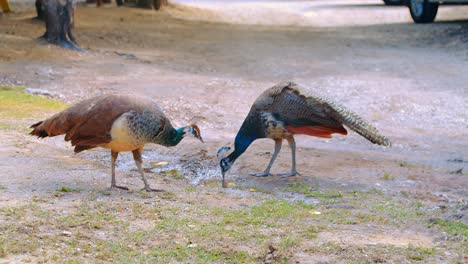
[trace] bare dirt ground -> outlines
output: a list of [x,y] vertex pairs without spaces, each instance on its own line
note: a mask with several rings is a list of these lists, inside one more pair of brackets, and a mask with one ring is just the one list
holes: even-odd
[[[70,51],[41,43],[36,40],[44,31],[43,24],[32,19],[34,12],[29,8],[20,8],[17,13],[0,15],[0,85],[18,85],[51,91],[60,100],[70,103],[105,93],[139,93],[155,98],[178,127],[197,119],[206,143],[185,139],[179,146],[169,149],[152,145],[146,148],[144,158],[151,184],[164,189],[165,193],[148,194],[137,191],[142,185],[129,154],[121,156],[118,162],[117,179],[135,191],[108,191],[110,180],[110,154],[105,150],[95,150],[76,155],[61,138],[39,140],[28,136],[25,127],[51,113],[31,113],[31,118],[1,121],[16,124],[15,129],[0,127],[0,229],[5,235],[1,240],[0,262],[108,262],[219,263],[262,262],[271,244],[279,250],[271,256],[279,263],[464,263],[467,257],[468,183],[466,172],[468,136],[467,130],[468,48],[468,11],[466,7],[442,7],[435,24],[419,25],[411,23],[406,7],[384,7],[379,1],[316,2],[305,11],[305,18],[291,11],[279,20],[281,13],[242,13],[239,6],[228,7],[223,14],[218,8],[206,10],[174,4],[159,12],[130,8],[77,6],[75,32],[83,52]],[[219,170],[214,154],[220,146],[230,144],[255,98],[265,89],[282,80],[292,80],[321,95],[327,95],[363,116],[393,141],[393,148],[376,147],[354,133],[328,140],[298,136],[298,168],[303,176],[254,178],[247,173],[262,171],[268,163],[274,142],[260,139],[237,161],[229,176],[231,188],[221,190]],[[290,168],[290,151],[285,146],[272,172],[287,172]],[[277,212],[258,216],[260,222],[252,220],[258,209]],[[169,164],[157,166],[161,160]],[[346,13],[352,21],[347,24]]]

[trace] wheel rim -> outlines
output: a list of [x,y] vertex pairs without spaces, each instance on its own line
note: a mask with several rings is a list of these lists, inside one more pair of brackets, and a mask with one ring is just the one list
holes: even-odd
[[410,2],[410,6],[412,11],[414,15],[419,17],[420,16],[422,15],[423,11],[424,0],[411,0]]

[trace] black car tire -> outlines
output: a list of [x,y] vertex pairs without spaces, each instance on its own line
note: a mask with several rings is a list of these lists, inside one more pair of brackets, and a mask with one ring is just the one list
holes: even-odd
[[386,4],[384,5],[402,5],[404,4],[404,0],[384,0],[382,1]]
[[429,23],[433,22],[436,16],[438,9],[438,4],[436,3],[431,3],[427,1],[429,0],[409,0],[409,5],[410,13],[412,18],[415,23]]

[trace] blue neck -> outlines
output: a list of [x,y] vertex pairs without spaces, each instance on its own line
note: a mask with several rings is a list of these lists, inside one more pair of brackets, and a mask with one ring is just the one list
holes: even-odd
[[168,138],[167,139],[166,141],[169,146],[174,146],[178,144],[182,139],[184,137],[184,133],[183,131],[185,127],[181,127],[181,128],[176,129],[172,136]]
[[253,141],[257,139],[256,137],[249,136],[243,135],[238,133],[235,139],[235,149],[228,157],[229,160],[233,163],[239,156],[243,154]]

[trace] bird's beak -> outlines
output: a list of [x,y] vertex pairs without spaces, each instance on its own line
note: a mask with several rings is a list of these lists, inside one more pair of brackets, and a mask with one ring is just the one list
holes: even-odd
[[201,136],[199,136],[199,140],[203,143],[204,143],[204,141]]
[[225,181],[225,176],[226,172],[222,172],[222,188],[227,188],[227,185]]

